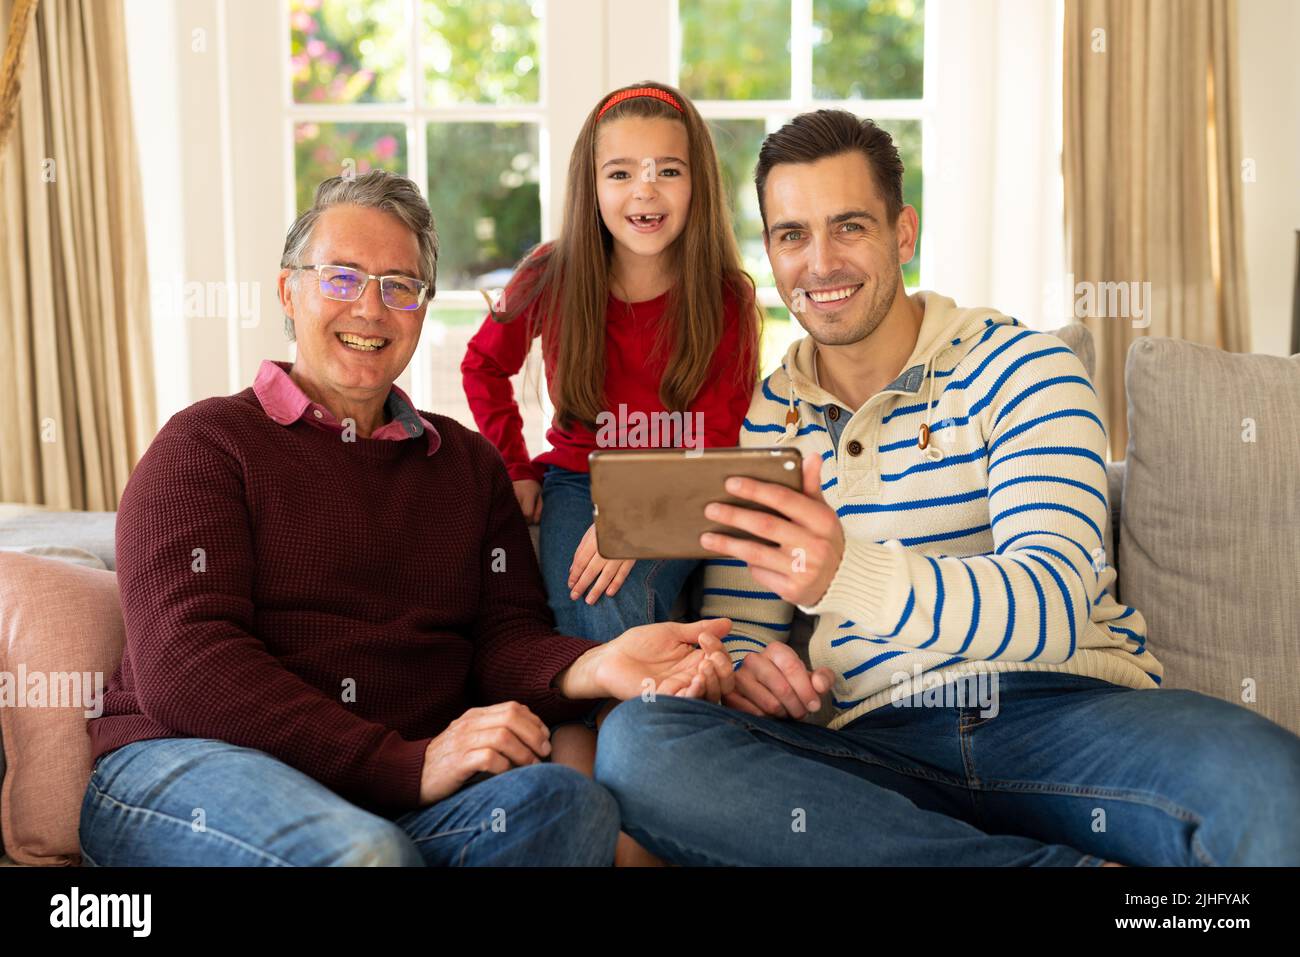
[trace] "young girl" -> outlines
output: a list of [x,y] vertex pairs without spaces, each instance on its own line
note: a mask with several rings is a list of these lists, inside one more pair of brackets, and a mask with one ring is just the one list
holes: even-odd
[[[683,429],[678,433],[694,447],[735,447],[757,378],[759,318],[752,279],[744,272],[732,232],[711,133],[691,102],[670,86],[647,82],[610,93],[591,111],[578,137],[569,166],[565,214],[559,238],[530,251],[468,347],[462,366],[464,387],[478,427],[502,452],[525,518],[540,525],[540,567],[560,632],[607,642],[631,627],[667,618],[696,560],[604,560],[596,550],[587,455],[598,448],[631,447],[623,427],[640,414],[676,412],[703,426],[702,440]],[[552,450],[530,459],[510,379],[522,366],[534,336],[539,335],[555,417],[546,435]],[[590,772],[595,753],[595,734],[579,725],[557,728],[551,758]],[[651,428],[649,448],[661,437]]]

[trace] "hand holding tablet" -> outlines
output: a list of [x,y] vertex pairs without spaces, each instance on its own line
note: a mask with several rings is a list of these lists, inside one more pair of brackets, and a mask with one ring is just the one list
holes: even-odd
[[707,531],[700,537],[704,548],[745,561],[755,582],[792,604],[807,607],[820,603],[839,568],[845,552],[845,538],[837,512],[826,503],[821,492],[821,461],[812,457],[803,462],[801,491],[748,478],[729,478],[725,484],[728,492],[742,500],[741,506],[723,503],[708,505],[705,515],[712,520],[741,529],[747,538]]
[[810,607],[821,599],[839,567],[846,546],[840,520],[821,495],[821,459],[804,460],[795,448],[708,449],[700,453],[671,450],[593,452],[589,457],[598,549],[605,558],[682,558],[727,555],[746,562],[755,581],[791,603]]

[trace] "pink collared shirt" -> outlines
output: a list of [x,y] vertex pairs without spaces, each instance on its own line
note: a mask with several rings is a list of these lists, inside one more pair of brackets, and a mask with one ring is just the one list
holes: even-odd
[[[326,407],[311,400],[289,375],[292,364],[263,359],[253,385],[253,389],[265,412],[279,424],[288,426],[301,419],[316,427],[341,433],[344,428]],[[428,456],[440,447],[441,439],[434,425],[417,412],[406,393],[394,384],[386,401],[385,408],[391,420],[372,432],[369,438],[383,440],[404,440],[428,434]]]

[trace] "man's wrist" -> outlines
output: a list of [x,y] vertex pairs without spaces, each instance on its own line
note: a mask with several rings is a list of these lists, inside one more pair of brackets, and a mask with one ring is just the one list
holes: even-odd
[[846,541],[845,549],[835,573],[822,596],[815,603],[795,605],[805,614],[815,616],[830,614],[874,624],[881,616],[882,609],[893,608],[895,593],[905,580],[905,576],[899,577],[903,560],[901,554],[888,546],[859,540]]
[[596,666],[605,646],[599,645],[588,650],[557,674],[552,681],[552,686],[562,697],[572,700],[583,700],[604,697],[596,679]]

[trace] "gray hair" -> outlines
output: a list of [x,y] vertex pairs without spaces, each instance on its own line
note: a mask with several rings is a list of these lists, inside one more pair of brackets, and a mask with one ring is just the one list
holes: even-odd
[[[334,206],[351,205],[381,209],[394,215],[416,235],[419,249],[420,277],[430,285],[426,301],[433,299],[436,288],[436,273],[439,245],[433,214],[414,182],[408,178],[382,169],[375,169],[359,175],[332,177],[321,182],[316,189],[312,206],[300,214],[288,231],[280,267],[293,268],[303,265],[303,260],[310,246],[315,225],[322,212]],[[291,342],[295,337],[293,321],[285,314],[285,335]],[[296,273],[292,281],[297,285]]]

